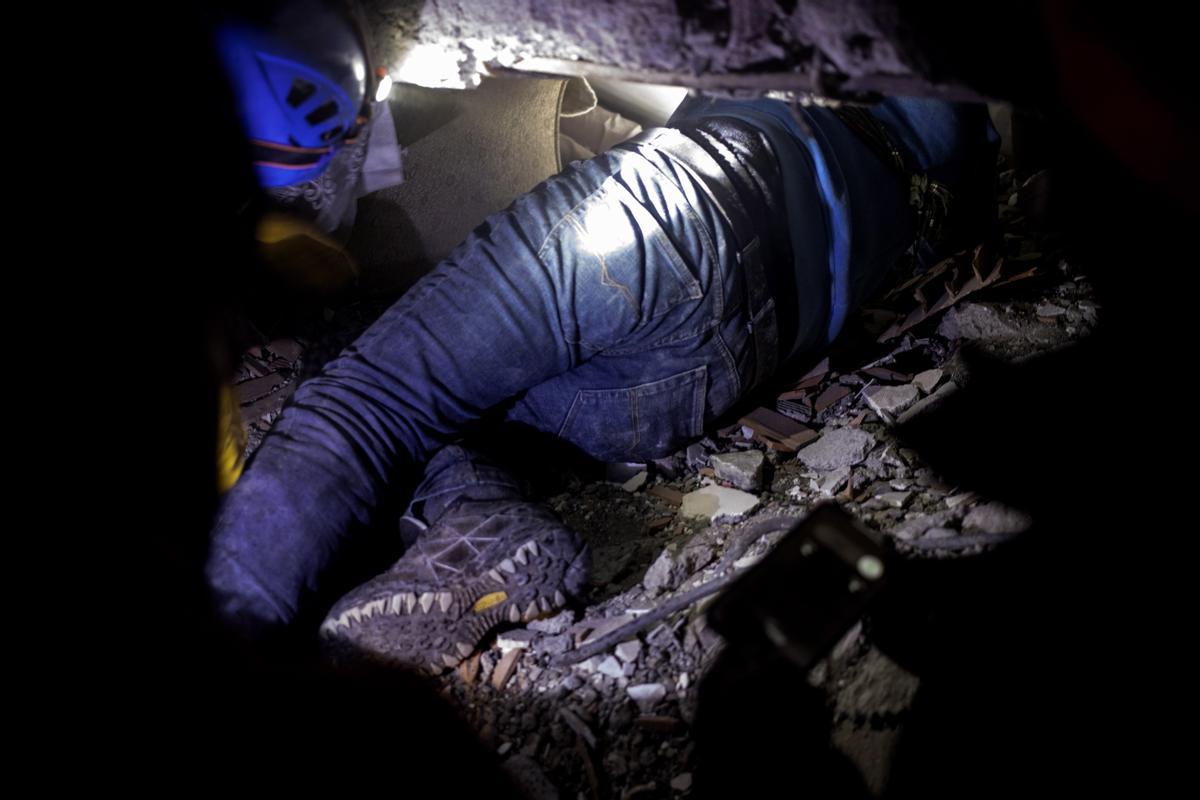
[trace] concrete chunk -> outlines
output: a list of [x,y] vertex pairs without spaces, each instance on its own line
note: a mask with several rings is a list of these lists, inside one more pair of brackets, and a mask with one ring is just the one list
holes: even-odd
[[759,491],[762,486],[766,463],[765,455],[758,449],[713,455],[709,460],[717,479],[729,482],[739,489],[750,491]]
[[685,517],[702,518],[714,521],[723,518],[736,519],[748,514],[758,506],[760,500],[756,496],[739,490],[718,486],[708,486],[684,495],[681,512]]
[[862,461],[875,444],[875,439],[868,432],[853,428],[839,428],[825,433],[816,441],[799,452],[797,458],[809,468],[825,472],[856,465]]

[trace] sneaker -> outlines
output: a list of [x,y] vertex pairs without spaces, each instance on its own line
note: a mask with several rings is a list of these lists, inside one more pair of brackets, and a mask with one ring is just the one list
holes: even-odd
[[[412,665],[437,673],[460,664],[490,632],[502,626],[519,624],[557,612],[581,592],[587,576],[588,550],[549,508],[523,500],[513,487],[505,490],[496,482],[488,483],[488,499],[464,499],[477,491],[446,492],[447,474],[478,468],[459,448],[452,459],[435,459],[423,488],[438,486],[434,517],[428,524],[405,553],[387,572],[358,587],[336,603],[321,626],[322,637],[335,659],[367,658],[372,661]],[[429,499],[428,492],[419,491],[413,508]]]

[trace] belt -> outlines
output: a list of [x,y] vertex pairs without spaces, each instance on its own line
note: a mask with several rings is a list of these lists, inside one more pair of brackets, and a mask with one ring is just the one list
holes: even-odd
[[954,195],[947,186],[923,173],[918,173],[911,169],[892,140],[885,125],[862,107],[846,105],[835,108],[834,113],[882,162],[890,166],[909,185],[911,206],[916,216],[916,242],[913,248],[914,259],[923,242],[936,249],[948,238],[947,221],[956,205]]

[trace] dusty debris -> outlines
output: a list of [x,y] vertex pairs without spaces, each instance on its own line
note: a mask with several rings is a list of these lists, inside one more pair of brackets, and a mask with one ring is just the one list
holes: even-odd
[[648,489],[646,493],[660,499],[666,503],[677,507],[682,505],[683,493],[676,489],[660,484],[658,484]]
[[738,452],[715,454],[709,459],[717,479],[733,484],[736,488],[752,492],[760,490],[763,482],[766,464],[765,455],[756,449]]
[[683,721],[674,717],[659,715],[640,715],[635,720],[635,724],[644,729],[651,731],[663,733],[672,733],[681,730],[684,726]]
[[930,369],[917,374],[913,379],[913,384],[916,385],[923,394],[928,395],[934,391],[941,380],[943,375],[943,370],[939,369]]
[[497,637],[496,644],[502,653],[507,653],[512,650],[524,649],[528,649],[538,634],[533,631],[522,629],[501,632]]
[[946,314],[938,328],[938,334],[949,339],[987,340],[1003,340],[1019,338],[1023,335],[1021,328],[990,304],[972,303],[953,309]]
[[515,670],[522,651],[519,649],[513,649],[503,655],[499,662],[496,666],[491,677],[492,684],[495,689],[500,690],[504,688],[507,684]]
[[624,669],[621,663],[614,657],[610,655],[600,659],[595,668],[596,672],[611,678],[618,679],[624,677]]
[[268,396],[288,381],[285,376],[277,372],[275,372],[237,384],[236,389],[240,404],[243,406]]
[[815,410],[819,413],[831,407],[851,394],[851,389],[846,386],[838,384],[834,384],[823,391],[815,400],[813,404]]
[[615,654],[622,662],[631,663],[636,661],[642,649],[642,643],[638,640],[632,640],[619,644],[615,649]]
[[553,656],[562,654],[570,650],[573,644],[572,637],[568,634],[560,634],[556,635],[544,636],[534,641],[534,650],[539,654],[545,654]]
[[647,482],[648,474],[644,469],[622,484],[622,488],[626,491],[632,493],[637,492]]
[[933,513],[916,515],[891,529],[891,535],[901,540],[914,540],[934,528],[946,528],[952,523],[962,519],[965,514],[965,509],[960,508],[956,509],[948,509]]
[[667,696],[667,688],[659,683],[628,686],[626,691],[628,695],[638,706],[644,712],[649,712]]
[[576,642],[577,646],[586,644],[602,638],[612,631],[617,630],[635,619],[633,615],[623,614],[614,617],[595,619],[585,619],[573,626],[572,630],[577,636]]
[[[998,287],[1036,275],[1037,267],[1032,267],[1019,274],[1007,274],[1004,257],[995,258],[979,246],[970,256],[964,253],[950,257],[891,291],[887,297],[895,298],[909,291],[918,305],[878,337],[878,341],[885,342],[897,337],[928,319],[954,306],[973,293],[987,287]],[[936,300],[930,300],[926,293],[927,289],[935,290],[940,285],[941,291]],[[1024,264],[1014,268],[1020,269]]]
[[873,380],[881,382],[894,384],[899,383],[908,383],[911,379],[908,374],[884,367],[876,366],[862,369],[861,373]]
[[739,490],[718,486],[707,486],[684,495],[680,514],[686,517],[702,518],[714,521],[722,519],[738,519],[752,512],[759,504],[759,497]]
[[[609,563],[595,573],[604,576],[561,615],[528,623],[526,654],[488,649],[439,679],[493,748],[503,742],[504,754],[530,756],[565,798],[593,797],[592,773],[602,769],[602,797],[662,797],[695,790],[667,786],[695,770],[695,752],[689,745],[699,686],[722,640],[704,623],[702,603],[770,552],[778,538],[758,529],[765,522],[798,517],[815,502],[833,495],[907,557],[968,558],[1011,537],[1021,515],[954,485],[955,476],[936,475],[915,452],[901,448],[889,426],[879,424],[870,403],[883,389],[916,388],[915,403],[894,415],[899,423],[934,409],[971,379],[956,353],[961,341],[939,335],[933,310],[948,281],[959,299],[970,265],[961,257],[932,280],[912,285],[895,297],[910,306],[862,320],[864,349],[837,350],[780,394],[778,406],[760,408],[680,452],[655,461],[637,492],[622,492],[621,485],[647,471],[646,464],[623,464],[604,481],[571,475],[551,503]],[[854,745],[853,763],[869,766],[871,787],[883,786],[894,736],[904,723],[910,687],[871,654],[870,630],[840,645],[822,669],[828,678],[815,683],[836,713],[835,745]],[[1099,313],[1084,282],[1026,281],[1001,295],[982,293],[952,310],[954,319],[974,305],[992,306],[1002,322],[1023,332],[997,351],[1000,358],[1016,358],[1047,349],[1040,344],[1084,335]],[[724,523],[676,513],[687,495],[705,487],[699,469],[710,468],[719,480],[734,483],[721,466],[726,455],[762,458],[772,482],[751,493],[758,506],[752,516]],[[1013,238],[1008,249],[1005,274],[1058,260],[1051,249]],[[260,345],[238,376],[246,380],[286,371],[284,355]],[[906,322],[915,289],[925,296],[922,329],[905,331],[878,345],[876,335]],[[265,398],[264,413],[275,413],[290,381]],[[817,414],[816,402],[832,388],[836,401]],[[660,692],[666,692],[649,713],[639,706]],[[985,289],[1004,284],[1003,276]]]
[[835,469],[821,477],[818,481],[814,480],[814,489],[824,495],[829,496],[833,496],[846,485],[852,473],[852,468],[848,466],[844,466]]
[[917,386],[912,383],[898,386],[888,386],[874,387],[865,391],[864,395],[867,403],[882,419],[889,421],[896,415],[901,413],[913,405],[919,398],[919,392]]
[[674,519],[673,517],[660,517],[652,520],[645,525],[648,532],[654,532],[670,526]]
[[818,436],[816,431],[784,415],[772,410],[761,407],[741,418],[740,423],[754,431],[755,437],[774,449],[790,452],[794,451]]
[[895,508],[903,508],[908,502],[912,495],[911,491],[899,491],[895,492],[889,492],[876,495],[875,499],[885,505]]
[[291,363],[295,363],[301,358],[304,348],[300,342],[291,338],[282,338],[273,340],[266,345],[266,349],[275,356]]
[[474,684],[479,674],[481,662],[481,654],[477,652],[460,664],[458,668],[458,673],[463,682],[469,685]]
[[527,628],[534,631],[545,634],[560,634],[566,632],[574,623],[574,612],[568,609],[554,616],[543,619],[536,619],[528,623]]
[[963,521],[964,530],[978,531],[986,533],[999,534],[1019,533],[1029,528],[1032,524],[1032,518],[1027,514],[998,502],[990,502],[978,505],[970,510]]
[[675,583],[675,574],[674,563],[670,550],[665,548],[643,576],[642,584],[652,596],[674,587]]
[[812,470],[829,471],[860,464],[877,441],[872,435],[859,429],[845,428],[837,428],[822,434],[820,438],[800,451],[797,458]]
[[591,728],[574,712],[570,709],[565,707],[559,707],[558,715],[570,729],[574,732],[590,747],[594,749],[597,745],[597,740],[595,735]]

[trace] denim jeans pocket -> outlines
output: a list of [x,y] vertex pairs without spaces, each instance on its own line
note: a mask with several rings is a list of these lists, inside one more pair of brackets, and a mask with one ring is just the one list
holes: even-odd
[[577,392],[558,433],[559,437],[571,442],[595,458],[609,462],[652,459],[668,454],[702,433],[707,383],[707,366],[702,366],[662,379],[626,388],[581,390]]
[[559,304],[567,340],[596,351],[664,335],[659,329],[670,326],[667,315],[677,307],[700,300],[705,295],[697,276],[695,262],[702,254],[680,252],[641,200],[616,178],[611,178],[565,215],[539,249],[539,257],[564,289]]

